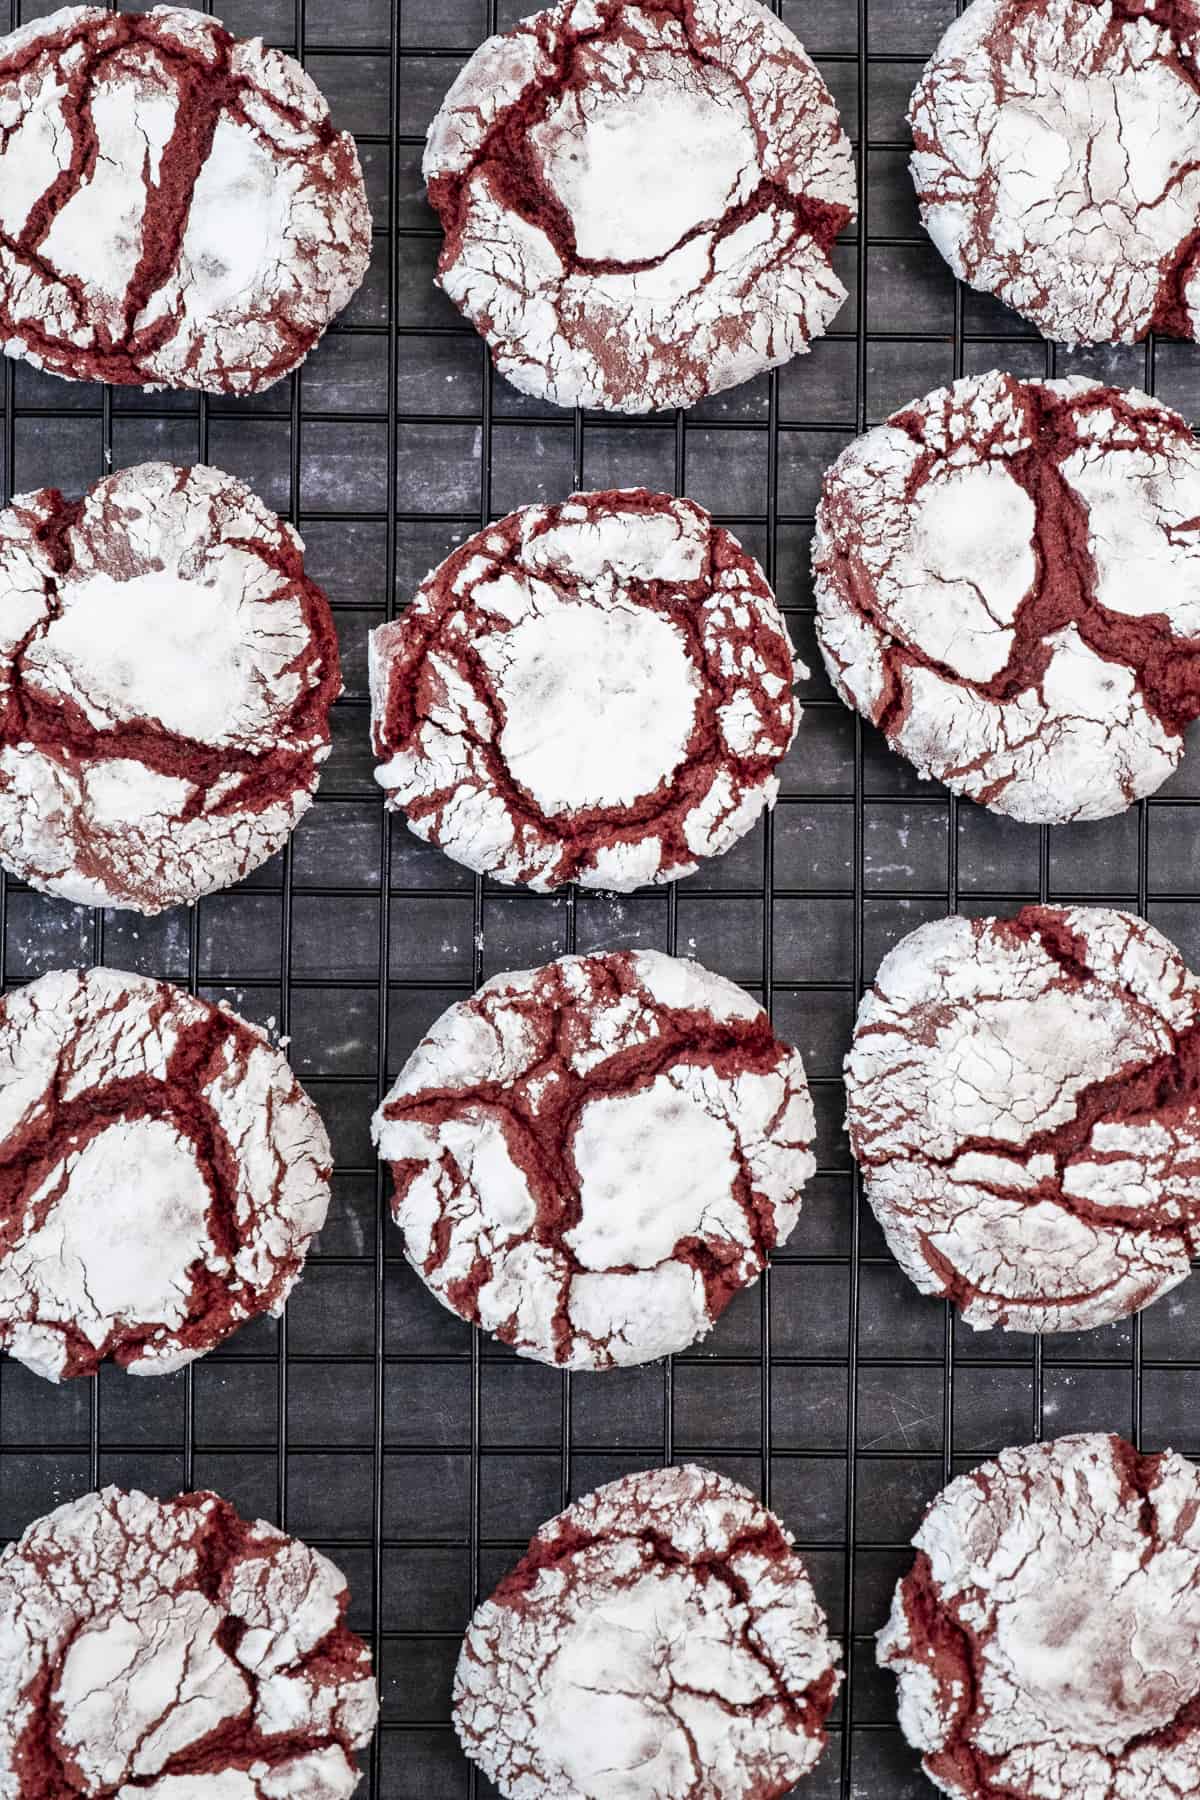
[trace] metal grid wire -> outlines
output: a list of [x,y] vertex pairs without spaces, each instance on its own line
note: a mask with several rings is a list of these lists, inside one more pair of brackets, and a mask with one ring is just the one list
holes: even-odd
[[[0,1535],[103,1480],[165,1492],[202,1484],[318,1543],[348,1572],[354,1625],[373,1636],[384,1721],[367,1763],[376,1800],[443,1800],[492,1792],[459,1755],[448,1723],[450,1676],[468,1610],[564,1500],[627,1470],[688,1456],[757,1487],[793,1529],[846,1653],[847,1678],[826,1757],[801,1790],[811,1800],[905,1800],[932,1792],[895,1730],[892,1685],[873,1670],[872,1644],[922,1506],[955,1470],[1039,1433],[1098,1426],[1200,1453],[1200,1281],[1135,1320],[1077,1337],[972,1336],[900,1276],[857,1192],[842,1131],[841,1063],[858,994],[891,942],[945,910],[1007,911],[1032,898],[1110,900],[1145,912],[1200,963],[1200,880],[1191,809],[1200,793],[1200,752],[1156,798],[1115,821],[1047,833],[1009,824],[918,782],[831,694],[813,647],[807,549],[820,471],[857,430],[954,375],[1000,366],[1025,374],[1078,370],[1149,388],[1194,416],[1200,411],[1200,363],[1189,345],[1065,354],[996,305],[959,290],[920,231],[905,168],[904,106],[920,67],[955,10],[950,0],[775,0],[825,72],[859,150],[861,228],[838,251],[851,299],[814,355],[689,412],[637,421],[540,409],[492,375],[477,339],[430,285],[439,236],[418,182],[423,129],[458,67],[483,36],[529,9],[511,0],[228,0],[224,22],[298,53],[359,140],[375,212],[377,253],[363,291],[296,380],[242,403],[71,386],[9,363],[3,372],[5,494],[51,483],[78,493],[107,468],[154,456],[226,466],[299,524],[338,616],[347,686],[318,800],[285,852],[237,890],[151,921],[74,907],[0,878],[0,982],[95,960],[171,978],[278,1027],[331,1129],[337,1162],[332,1217],[282,1324],[258,1323],[181,1375],[137,1382],[114,1370],[55,1390],[8,1361],[0,1369]],[[806,1056],[818,1112],[820,1169],[789,1245],[696,1352],[641,1370],[573,1379],[512,1357],[438,1308],[403,1263],[367,1134],[370,1113],[410,1048],[441,1009],[492,972],[569,951],[633,945],[693,953],[759,994]],[[640,482],[686,492],[716,513],[765,562],[813,675],[777,814],[730,855],[678,887],[626,896],[532,897],[475,880],[383,818],[367,745],[365,638],[455,541],[515,505],[588,487]],[[12,26],[58,3],[7,0]]]

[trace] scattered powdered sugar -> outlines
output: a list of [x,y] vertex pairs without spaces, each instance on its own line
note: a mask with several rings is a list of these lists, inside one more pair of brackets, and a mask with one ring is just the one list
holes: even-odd
[[1147,396],[1078,378],[1033,383],[996,373],[959,381],[914,403],[848,446],[825,476],[814,547],[819,644],[840,696],[883,731],[893,749],[954,791],[1022,821],[1051,823],[1107,817],[1156,789],[1178,766],[1186,728],[1200,713],[1200,450],[1185,419]]
[[748,1490],[710,1471],[691,1466],[632,1474],[598,1489],[541,1528],[524,1557],[473,1616],[455,1678],[455,1724],[464,1747],[508,1800],[619,1794],[625,1800],[774,1800],[815,1764],[825,1741],[824,1726],[840,1681],[836,1652],[801,1560],[779,1522]]
[[544,890],[569,882],[621,890],[677,878],[742,837],[778,795],[778,769],[800,721],[791,687],[798,671],[781,614],[759,565],[697,505],[636,489],[574,495],[558,506],[525,508],[476,534],[429,575],[405,614],[370,635],[372,720],[377,779],[416,832],[471,868]]
[[194,1359],[260,1312],[281,1313],[328,1207],[331,1158],[323,1123],[281,1055],[255,1027],[166,983],[104,969],[46,975],[0,1002],[0,1343],[28,1367],[53,1380],[92,1372],[109,1356],[137,1374],[166,1373]]
[[766,1015],[740,988],[694,964],[647,951],[564,958],[534,971],[500,975],[444,1014],[413,1053],[374,1119],[373,1134],[396,1179],[393,1209],[410,1262],[443,1303],[531,1357],[572,1368],[629,1366],[680,1350],[707,1333],[736,1291],[758,1278],[770,1249],[787,1238],[799,1215],[802,1188],[813,1172],[814,1118],[800,1055],[775,1038]]
[[213,1493],[191,1493],[166,1501],[108,1486],[41,1517],[0,1555],[0,1798],[38,1800],[47,1794],[147,1796],[149,1800],[348,1800],[360,1780],[353,1753],[372,1736],[379,1708],[368,1649],[343,1623],[349,1595],[342,1575],[324,1556],[261,1521],[250,1525]]
[[84,904],[126,906],[149,914],[233,883],[273,855],[310,803],[330,742],[328,709],[341,687],[336,637],[327,599],[304,574],[301,540],[238,481],[213,469],[150,463],[107,476],[75,503],[51,488],[17,498],[0,519],[0,860],[34,886]]
[[424,162],[430,197],[446,232],[438,282],[490,343],[498,368],[519,388],[557,403],[635,412],[687,405],[789,360],[823,332],[846,295],[830,264],[834,240],[855,215],[853,157],[828,89],[795,36],[758,0],[564,0],[482,44],[458,76],[430,128]]
[[1136,1800],[1193,1795],[1200,1783],[1200,1473],[1178,1454],[1141,1455],[1119,1438],[1094,1432],[1012,1449],[954,1481],[935,1499],[914,1539],[917,1563],[896,1590],[890,1621],[878,1640],[878,1661],[898,1675],[900,1723],[936,1787],[959,1800]]
[[69,6],[0,39],[0,341],[4,350],[69,379],[226,392],[258,392],[297,366],[361,283],[370,256],[371,222],[354,140],[334,130],[323,96],[296,62],[256,40],[244,43],[198,11],[161,5],[143,14]]
[[868,1197],[895,1256],[921,1291],[951,1298],[971,1326],[1042,1332],[1091,1328],[1132,1313],[1185,1279],[1200,1237],[1200,986],[1166,938],[1133,915],[1102,908],[1034,906],[1009,919],[949,917],[920,927],[888,954],[860,1008],[846,1072],[850,1145],[864,1172]]

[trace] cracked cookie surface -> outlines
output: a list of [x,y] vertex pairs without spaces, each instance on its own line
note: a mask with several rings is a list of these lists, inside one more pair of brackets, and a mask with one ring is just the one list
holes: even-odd
[[167,1373],[193,1360],[260,1313],[280,1314],[327,1213],[332,1158],[324,1125],[281,1053],[256,1026],[166,983],[102,968],[44,976],[0,1001],[0,1344],[30,1368],[52,1380],[94,1372],[107,1356],[137,1374]]
[[799,672],[782,617],[759,565],[699,507],[684,499],[633,489],[573,495],[557,506],[524,508],[470,538],[428,576],[404,614],[370,634],[372,725],[377,780],[413,830],[468,867],[544,891],[568,882],[624,890],[685,875],[744,835],[779,793],[778,769],[802,716],[791,689]]
[[912,96],[910,115],[915,148],[911,166],[924,224],[955,274],[1031,319],[1047,337],[1073,343],[1135,342],[1153,331],[1195,339],[1200,319],[1200,168],[1194,151],[1200,130],[1200,12],[1191,0],[975,0],[948,29]]
[[396,1180],[393,1208],[411,1265],[444,1304],[528,1356],[569,1368],[625,1367],[678,1351],[706,1334],[736,1291],[758,1278],[771,1248],[786,1239],[799,1216],[802,1187],[813,1172],[814,1121],[801,1056],[774,1036],[766,1013],[736,985],[692,963],[649,951],[566,957],[535,970],[499,975],[443,1015],[414,1052],[375,1117],[372,1133]]
[[971,1326],[1042,1332],[1087,1329],[1133,1313],[1184,1280],[1197,1249],[1200,1218],[1200,986],[1172,944],[1140,918],[1105,908],[1030,906],[1010,919],[948,917],[918,928],[887,954],[860,1008],[846,1068],[848,1127],[871,1205],[900,1264],[921,1291],[951,1299]]
[[1154,790],[1178,767],[1187,727],[1200,715],[1200,450],[1184,418],[1147,396],[1078,378],[1039,382],[993,373],[959,381],[914,403],[850,444],[825,475],[814,544],[818,642],[839,695],[884,733],[892,749],[953,791],[1021,821],[1053,823],[1108,817]]
[[840,1681],[835,1647],[792,1538],[750,1491],[706,1469],[690,1466],[632,1474],[600,1488],[540,1528],[522,1559],[470,1621],[455,1679],[453,1719],[464,1748],[510,1800],[775,1800],[814,1765],[825,1742],[824,1726]]
[[847,295],[831,264],[834,241],[856,213],[851,149],[821,76],[791,32],[755,0],[565,0],[483,44],[456,79],[429,131],[423,167],[430,198],[446,232],[437,281],[489,342],[498,369],[521,390],[553,402],[631,412],[685,406],[791,359],[823,332]]
[[330,745],[329,709],[341,686],[335,629],[325,595],[304,573],[301,540],[237,480],[214,469],[150,463],[105,477],[74,503],[51,488],[17,498],[0,520],[0,861],[35,887],[80,903],[153,913],[237,882],[280,849],[310,801]]
[[217,1495],[198,1491],[165,1501],[107,1486],[38,1519],[0,1555],[0,1800],[45,1800],[52,1795],[193,1800],[348,1800],[360,1780],[353,1753],[369,1741],[379,1712],[368,1647],[343,1623],[349,1595],[343,1575],[324,1556],[262,1521],[246,1523]]
[[1200,1790],[1200,1473],[1174,1452],[1143,1456],[1117,1437],[1093,1432],[1008,1450],[953,1482],[934,1500],[914,1538],[917,1562],[896,1590],[890,1621],[878,1640],[878,1660],[898,1676],[900,1722],[936,1787],[959,1800],[1183,1800]]
[[334,130],[324,98],[297,63],[258,40],[238,41],[215,20],[191,9],[161,6],[146,14],[67,6],[0,39],[0,343],[5,351],[67,379],[236,393],[265,389],[298,365],[361,283],[371,251],[371,221],[353,139]]

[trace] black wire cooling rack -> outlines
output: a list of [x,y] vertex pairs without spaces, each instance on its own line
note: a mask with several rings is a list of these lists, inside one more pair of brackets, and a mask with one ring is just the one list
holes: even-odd
[[[831,694],[813,644],[807,545],[821,470],[858,429],[955,375],[1001,366],[1022,374],[1085,372],[1154,390],[1193,417],[1200,413],[1200,350],[1171,342],[1066,355],[995,304],[958,288],[920,230],[906,168],[904,109],[921,64],[955,11],[953,0],[781,0],[783,16],[815,56],[859,145],[861,227],[837,253],[851,299],[813,355],[688,412],[634,421],[539,408],[492,375],[478,340],[431,285],[439,237],[418,177],[423,130],[473,45],[530,8],[512,0],[227,0],[224,22],[298,53],[359,142],[375,214],[375,256],[364,288],[297,378],[245,403],[70,385],[9,362],[3,373],[5,493],[51,484],[78,493],[107,468],[154,457],[224,466],[298,523],[338,616],[347,686],[318,799],[287,849],[241,888],[155,919],[77,908],[0,878],[0,982],[95,960],[170,978],[278,1028],[331,1129],[337,1165],[332,1216],[283,1322],[260,1322],[179,1376],[140,1381],[114,1370],[55,1389],[8,1360],[0,1368],[0,1537],[101,1481],[170,1492],[205,1485],[325,1548],[351,1578],[354,1625],[373,1637],[384,1720],[367,1762],[372,1800],[460,1800],[494,1791],[461,1758],[448,1722],[451,1673],[470,1607],[565,1500],[621,1473],[665,1460],[695,1458],[758,1488],[794,1532],[846,1654],[846,1681],[823,1762],[798,1791],[812,1800],[911,1800],[933,1793],[895,1729],[892,1683],[874,1671],[872,1645],[922,1507],[951,1474],[1012,1441],[1093,1426],[1200,1455],[1200,1280],[1128,1323],[1049,1340],[963,1331],[947,1307],[918,1297],[892,1262],[851,1177],[839,1074],[857,995],[890,944],[944,911],[1008,911],[1033,898],[1105,900],[1143,911],[1200,964],[1199,750],[1157,797],[1114,821],[1050,832],[1012,825],[919,782]],[[490,973],[578,950],[640,945],[693,954],[761,996],[806,1058],[818,1111],[820,1168],[793,1239],[702,1346],[661,1366],[574,1379],[514,1358],[440,1309],[403,1263],[367,1132],[371,1111],[408,1052],[442,1008]],[[624,896],[537,897],[480,883],[384,818],[369,758],[365,638],[455,542],[511,506],[589,487],[641,483],[685,492],[715,512],[767,566],[813,676],[775,817],[726,857],[678,887]],[[0,0],[8,26],[53,10],[57,0]]]

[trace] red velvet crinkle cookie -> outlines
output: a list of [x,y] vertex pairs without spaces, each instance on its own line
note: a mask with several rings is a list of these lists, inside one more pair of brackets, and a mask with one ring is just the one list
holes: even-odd
[[214,17],[167,5],[144,14],[81,6],[63,8],[0,39],[0,336],[4,351],[68,379],[246,394],[267,387],[298,365],[361,283],[371,252],[371,222],[354,140],[333,128],[323,96],[296,62],[256,40],[239,42]]
[[630,412],[684,406],[789,360],[822,334],[847,294],[831,265],[834,240],[856,213],[852,152],[825,84],[793,34],[755,0],[564,0],[481,45],[456,79],[429,131],[423,172],[445,232],[438,282],[488,341],[499,370],[520,389],[547,400]]
[[369,1651],[344,1623],[349,1596],[345,1579],[326,1557],[264,1522],[247,1523],[217,1494],[197,1491],[164,1501],[111,1486],[60,1507],[37,1521],[0,1554],[0,1793],[8,1800],[49,1800],[50,1796],[163,1800],[348,1800],[360,1780],[354,1753],[370,1740],[379,1710]]
[[522,509],[470,538],[427,577],[405,614],[370,635],[372,722],[377,780],[416,833],[475,870],[545,891],[567,882],[624,890],[685,875],[744,835],[779,793],[778,769],[801,718],[791,686],[804,667],[795,662],[783,618],[758,563],[693,502],[636,489],[573,495],[560,505]]
[[1118,1437],[1092,1432],[1008,1450],[954,1481],[935,1499],[915,1537],[917,1560],[896,1591],[889,1624],[878,1639],[878,1661],[898,1676],[900,1723],[936,1787],[956,1800],[1169,1800],[1200,1793],[1200,1471],[1175,1453],[1142,1456]]
[[332,1158],[323,1123],[280,1052],[256,1026],[166,983],[102,968],[44,976],[0,1000],[0,1346],[49,1380],[92,1373],[107,1356],[137,1374],[167,1373],[197,1358],[259,1313],[280,1314],[327,1213]]
[[149,463],[110,475],[72,503],[52,488],[18,498],[0,517],[0,861],[35,887],[81,903],[154,912],[234,883],[275,854],[309,804],[330,745],[329,709],[341,686],[335,629],[325,595],[304,574],[301,540],[237,480],[214,469]]
[[1152,330],[1192,339],[1200,332],[1200,163],[1200,9],[1190,0],[975,0],[946,32],[912,96],[913,174],[925,227],[957,276],[1015,308],[1049,337],[1068,342],[1134,342]]
[[1128,1315],[1183,1281],[1200,1246],[1200,986],[1172,944],[1141,919],[1107,908],[1031,906],[1010,919],[947,917],[922,926],[889,952],[861,1005],[846,1069],[850,1145],[864,1172],[868,1197],[894,1255],[920,1290],[953,1300],[970,1326],[1046,1332],[1091,1328]]
[[1181,761],[1185,730],[1200,714],[1200,450],[1185,419],[1146,395],[1076,378],[1034,382],[994,373],[961,380],[910,405],[850,444],[825,475],[814,548],[818,641],[839,694],[882,731],[893,749],[953,791],[1021,821],[1055,823],[1106,817],[1157,789]]
[[540,1528],[524,1557],[471,1619],[454,1682],[454,1722],[465,1749],[508,1800],[600,1800],[775,1800],[815,1765],[825,1742],[825,1723],[840,1683],[835,1646],[792,1538],[749,1490],[708,1470],[686,1465],[630,1475],[602,1487]]
[[443,1303],[530,1357],[576,1369],[632,1365],[680,1350],[707,1333],[736,1292],[758,1278],[770,1250],[788,1237],[799,1214],[802,1188],[815,1169],[813,1113],[800,1054],[775,1038],[766,1013],[737,986],[691,962],[646,951],[566,957],[536,970],[500,975],[442,1015],[408,1061],[373,1121],[374,1137],[395,1178],[393,1209],[411,1264]]

